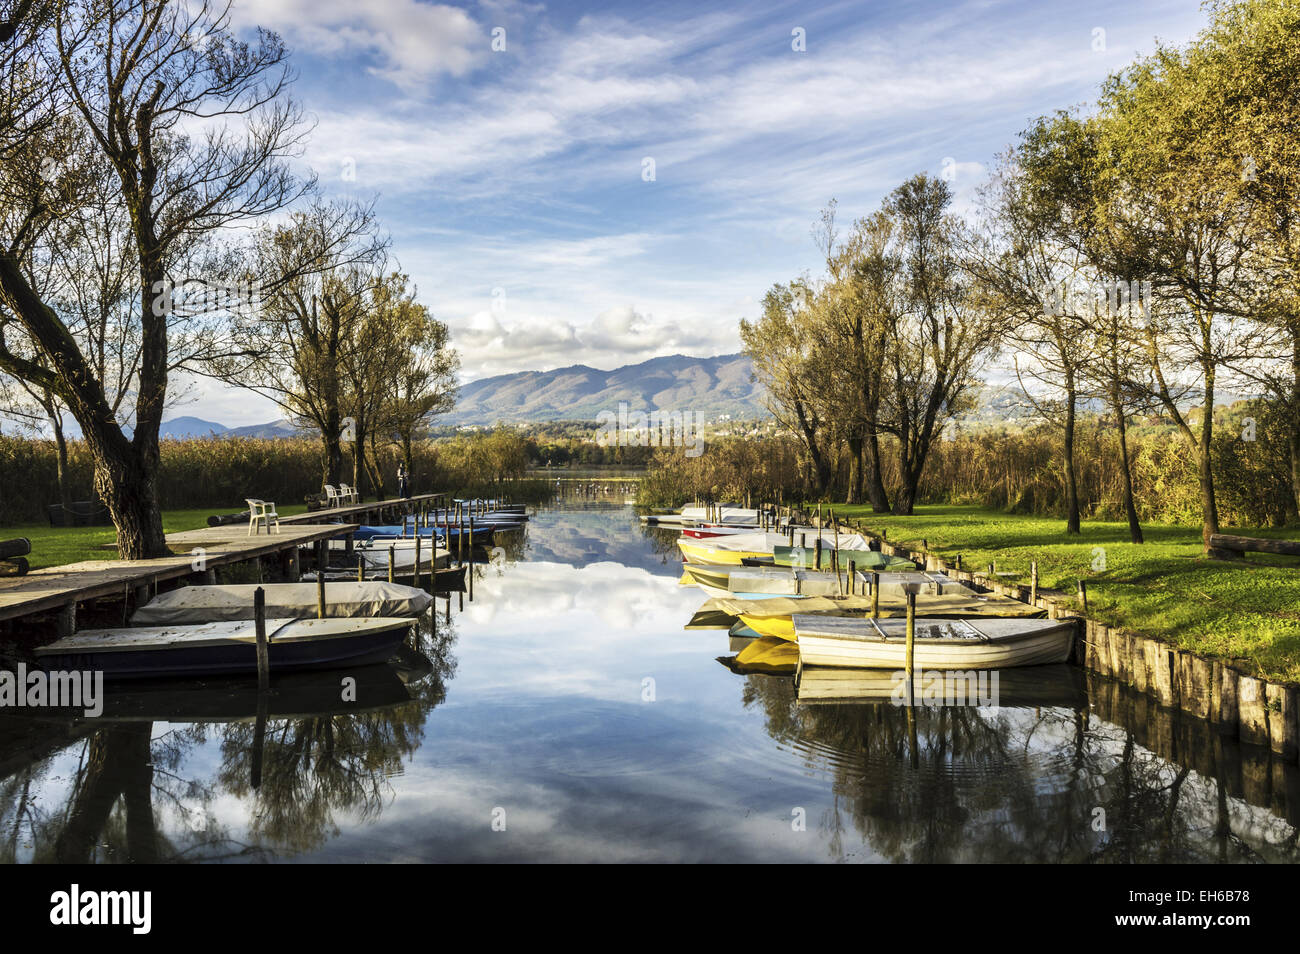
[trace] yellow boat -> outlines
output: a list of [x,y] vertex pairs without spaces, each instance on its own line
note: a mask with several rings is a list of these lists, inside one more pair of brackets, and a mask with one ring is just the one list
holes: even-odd
[[744,673],[793,674],[799,664],[800,654],[797,644],[784,640],[765,638],[756,639],[739,652],[734,658],[721,660],[736,672]]
[[713,564],[733,566],[742,566],[745,559],[754,559],[771,556],[771,551],[745,550],[730,550],[713,547],[704,541],[693,541],[683,538],[676,544],[688,562],[696,564]]

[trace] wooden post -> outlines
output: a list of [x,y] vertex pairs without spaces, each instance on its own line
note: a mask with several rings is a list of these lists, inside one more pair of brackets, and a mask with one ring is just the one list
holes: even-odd
[[871,571],[869,578],[872,598],[872,618],[879,618],[879,592],[880,588],[879,584],[880,580],[879,573],[875,571]]
[[1030,604],[1036,604],[1039,579],[1037,561],[1032,561],[1031,566]]
[[913,684],[914,661],[915,625],[916,594],[909,585],[907,596],[906,625],[905,667],[910,696],[910,690]]
[[390,544],[388,555],[388,582],[392,583],[395,582],[395,546]]
[[832,561],[832,569],[837,585],[837,594],[843,595],[843,591],[841,587],[841,582],[839,568],[838,548],[832,552],[831,563]]
[[1087,585],[1086,580],[1080,579],[1078,582],[1078,593],[1082,606],[1082,611],[1086,614],[1088,611]]
[[56,628],[57,635],[61,638],[67,637],[74,634],[76,627],[77,603],[73,601],[63,605],[59,610],[57,615]]
[[269,686],[269,646],[266,628],[265,593],[264,589],[259,586],[254,593],[254,611],[256,642],[256,655],[259,692],[265,692]]
[[819,571],[821,570],[822,557],[822,540],[819,529],[817,540],[815,542],[815,569]]
[[317,599],[318,619],[325,619],[326,613],[325,575],[323,569],[317,571]]
[[420,563],[421,553],[421,545],[422,541],[420,528],[417,526],[416,531],[414,557],[414,586],[420,587],[421,569]]
[[848,572],[849,584],[848,589],[850,597],[856,595],[856,561],[850,560],[848,564]]
[[364,582],[365,578],[364,572],[365,562],[363,555],[361,553],[357,553],[357,582]]

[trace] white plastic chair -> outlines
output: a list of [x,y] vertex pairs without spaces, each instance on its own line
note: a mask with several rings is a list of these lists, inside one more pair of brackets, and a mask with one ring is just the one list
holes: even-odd
[[341,505],[343,497],[337,489],[332,485],[326,484],[323,486],[326,496],[326,504],[327,508],[337,507]]
[[268,534],[271,534],[271,525],[274,524],[276,533],[280,533],[278,515],[275,508],[275,503],[256,499],[246,498],[249,509],[249,524],[248,535],[253,535],[257,530],[259,524],[265,526]]
[[339,496],[342,502],[349,503],[359,503],[359,492],[345,483],[341,483],[339,487]]

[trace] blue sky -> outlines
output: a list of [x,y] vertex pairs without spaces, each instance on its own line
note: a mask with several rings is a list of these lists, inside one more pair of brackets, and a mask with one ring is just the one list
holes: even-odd
[[[435,313],[450,325],[467,380],[508,371],[586,364],[607,368],[672,353],[710,355],[738,350],[737,321],[753,315],[766,288],[820,265],[808,229],[822,206],[835,196],[843,221],[871,211],[900,180],[919,171],[951,171],[959,202],[966,203],[996,157],[1037,114],[1090,101],[1104,77],[1153,47],[1153,41],[1186,42],[1205,22],[1195,0],[1118,3],[1001,2],[776,4],[528,4],[511,0],[452,6],[408,0],[235,0],[232,18],[241,31],[260,24],[285,36],[299,76],[294,93],[317,123],[306,156],[328,194],[374,198],[398,259]],[[172,415],[193,414],[234,426],[280,416],[268,402],[203,382]],[[806,51],[791,48],[795,29],[804,30]],[[504,29],[505,50],[492,50],[496,28]]]

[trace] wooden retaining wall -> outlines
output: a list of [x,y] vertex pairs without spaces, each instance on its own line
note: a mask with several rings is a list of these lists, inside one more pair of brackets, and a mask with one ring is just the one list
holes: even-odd
[[[1300,758],[1300,691],[1295,685],[1276,683],[1241,672],[1227,663],[1172,646],[1161,640],[1110,627],[1083,616],[1072,608],[1069,595],[1040,588],[1033,604],[1048,611],[1049,618],[1076,618],[1078,626],[1074,660],[1088,670],[1100,673],[1151,697],[1162,706],[1183,711],[1215,726],[1221,734],[1246,744],[1262,746],[1292,764]],[[1030,585],[1005,582],[987,573],[956,569],[935,555],[891,544],[879,535],[855,524],[840,525],[879,542],[883,552],[908,558],[930,571],[941,571],[958,580],[975,584],[986,590],[1029,603]]]

